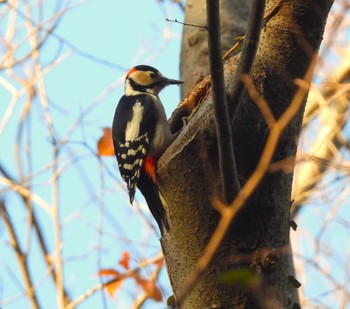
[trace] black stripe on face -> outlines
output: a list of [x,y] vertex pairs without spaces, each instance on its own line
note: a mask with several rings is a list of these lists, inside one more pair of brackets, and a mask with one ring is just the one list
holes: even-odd
[[131,86],[133,90],[143,92],[148,92],[146,91],[147,87],[145,86],[141,86],[143,85],[138,84],[131,78],[129,78],[129,81]]
[[166,85],[165,81],[162,79],[146,86],[141,85],[136,83],[132,78],[129,78],[129,81],[132,88],[133,89],[136,91],[138,91],[146,93],[149,92],[146,90],[151,89],[157,89],[159,90],[165,87]]

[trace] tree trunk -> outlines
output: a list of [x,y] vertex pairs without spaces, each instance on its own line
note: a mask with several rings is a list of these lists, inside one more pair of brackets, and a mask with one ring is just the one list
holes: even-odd
[[[297,302],[297,291],[291,287],[288,277],[294,273],[290,260],[289,244],[291,189],[293,176],[292,169],[287,170],[286,165],[278,164],[279,168],[272,170],[266,174],[260,184],[234,219],[224,241],[216,253],[210,266],[181,305],[180,309],[207,308],[285,308]],[[220,179],[218,161],[218,155],[211,95],[205,100],[178,137],[158,162],[158,172],[160,180],[160,186],[170,208],[169,222],[170,230],[163,235],[161,241],[171,283],[176,297],[182,290],[190,274],[204,250],[220,219],[220,215],[213,207],[213,200],[220,197]],[[289,0],[284,3],[276,14],[265,25],[261,35],[259,47],[252,69],[251,78],[258,92],[268,103],[269,108],[277,120],[290,105],[298,89],[294,80],[303,79],[321,42],[327,16],[332,4],[331,0]],[[244,186],[256,167],[264,150],[269,133],[269,128],[256,103],[244,92],[232,124],[234,150],[240,183]],[[281,162],[289,162],[295,156],[304,108],[300,108],[279,139],[271,164]],[[218,275],[229,271],[250,268],[261,280],[257,286],[252,287],[225,284],[218,280]],[[237,58],[232,58],[225,64],[225,82],[228,90],[233,79],[237,62]],[[267,10],[273,6],[277,1],[267,1]],[[188,64],[190,72],[194,66]],[[234,102],[229,102],[229,110]]]

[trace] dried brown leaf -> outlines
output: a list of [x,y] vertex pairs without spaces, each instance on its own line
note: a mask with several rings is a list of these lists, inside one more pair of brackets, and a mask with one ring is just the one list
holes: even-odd
[[110,128],[103,128],[103,134],[99,140],[97,144],[97,149],[99,157],[100,156],[114,156],[114,149],[112,137],[112,129]]
[[144,291],[148,296],[150,298],[157,302],[161,302],[162,300],[162,294],[160,290],[157,286],[154,280],[147,280],[142,278],[139,273],[134,273],[133,276],[135,279],[138,285],[141,286]]
[[129,268],[130,255],[129,252],[125,251],[122,253],[122,257],[119,262],[119,265],[123,266],[127,271]]
[[[120,288],[124,279],[124,277],[121,277],[120,279],[113,281],[109,283],[105,286],[105,288],[109,296],[113,299],[115,296],[115,295]],[[103,269],[98,272],[98,275],[101,276],[112,276],[116,277],[120,275],[120,272],[116,271],[118,270],[113,269],[109,268],[111,269]]]

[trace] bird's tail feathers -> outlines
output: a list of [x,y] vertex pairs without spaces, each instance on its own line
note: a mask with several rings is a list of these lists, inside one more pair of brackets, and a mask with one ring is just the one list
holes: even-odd
[[129,195],[130,204],[131,204],[132,206],[133,202],[135,195],[136,188],[136,184],[130,184],[130,182],[128,182],[127,185],[127,187]]
[[140,177],[138,184],[139,189],[145,198],[147,204],[160,229],[163,235],[164,230],[169,230],[169,224],[167,218],[168,205],[164,197],[158,187],[146,173],[146,172],[142,171]]

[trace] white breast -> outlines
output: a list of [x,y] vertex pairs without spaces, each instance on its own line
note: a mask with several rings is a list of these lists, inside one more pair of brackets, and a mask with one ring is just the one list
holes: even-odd
[[158,156],[162,154],[169,145],[170,145],[174,138],[170,130],[170,126],[169,126],[164,108],[158,97],[154,96],[154,100],[158,114],[158,120],[156,124],[154,136],[150,146],[149,153],[151,155]]

